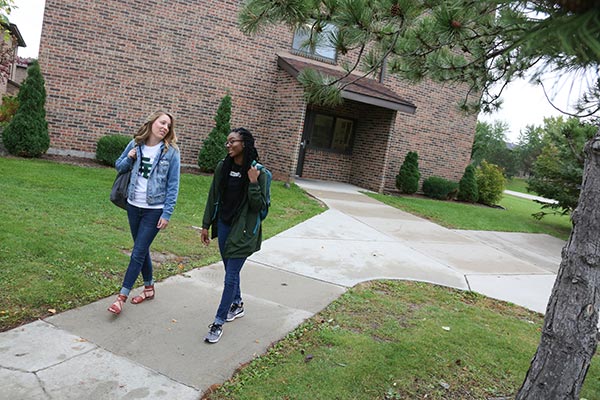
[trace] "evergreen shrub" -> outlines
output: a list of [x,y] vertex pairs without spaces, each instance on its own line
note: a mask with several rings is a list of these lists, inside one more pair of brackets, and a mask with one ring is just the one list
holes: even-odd
[[30,65],[27,71],[27,77],[23,82],[17,95],[18,107],[14,115],[2,133],[3,144],[8,152],[13,155],[23,157],[39,157],[47,151],[50,145],[50,141],[48,133],[48,125],[46,120],[45,107],[46,94],[45,87],[45,82],[41,72],[38,61],[33,61]]
[[396,186],[400,191],[401,193],[410,194],[417,192],[420,177],[420,173],[418,167],[418,153],[410,151],[412,152],[408,152],[397,176],[396,177]]
[[227,150],[224,145],[230,132],[231,104],[231,96],[226,94],[221,101],[214,119],[216,124],[204,141],[198,155],[198,164],[202,172],[214,172],[217,163],[227,155]]
[[490,206],[497,204],[501,200],[503,192],[505,188],[506,181],[504,177],[502,169],[496,165],[483,161],[476,172],[476,177],[479,194],[478,202]]
[[457,196],[458,200],[466,202],[475,203],[479,199],[479,194],[475,172],[475,167],[472,165],[468,165],[465,169],[463,176],[459,182],[458,192]]
[[432,176],[424,180],[422,189],[423,189],[424,194],[428,197],[441,200],[449,200],[453,199],[456,195],[458,188],[458,184],[444,178],[436,176]]
[[96,148],[96,159],[104,165],[115,166],[115,162],[122,153],[128,144],[132,139],[132,137],[118,134],[104,136],[98,140]]

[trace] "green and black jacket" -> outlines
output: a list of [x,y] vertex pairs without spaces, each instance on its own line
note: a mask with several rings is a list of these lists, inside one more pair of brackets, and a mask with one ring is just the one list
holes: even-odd
[[[260,250],[262,239],[262,226],[259,214],[261,210],[266,206],[267,190],[266,176],[261,172],[257,183],[249,183],[247,193],[241,201],[238,211],[233,219],[231,231],[225,244],[225,248],[222,255],[225,258],[244,258],[248,257],[253,253]],[[217,226],[221,204],[219,191],[223,161],[220,161],[217,165],[213,176],[213,180],[209,191],[203,218],[202,227],[206,229],[211,228],[211,239],[218,237]]]

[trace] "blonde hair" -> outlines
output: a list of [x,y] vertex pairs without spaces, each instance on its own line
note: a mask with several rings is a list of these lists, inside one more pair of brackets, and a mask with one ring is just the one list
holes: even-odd
[[168,112],[160,110],[158,110],[153,113],[149,115],[143,125],[139,128],[137,132],[134,136],[135,143],[139,145],[140,144],[144,143],[151,133],[152,125],[160,116],[165,115],[169,117],[171,121],[170,127],[168,132],[164,139],[165,147],[165,151],[169,148],[170,144],[177,148],[176,143],[177,139],[174,128],[175,124],[175,120],[172,114]]

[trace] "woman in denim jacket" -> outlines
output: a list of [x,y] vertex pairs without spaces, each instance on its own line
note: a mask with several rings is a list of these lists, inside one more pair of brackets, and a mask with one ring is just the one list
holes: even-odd
[[148,117],[116,162],[115,167],[119,173],[132,169],[131,179],[128,188],[127,212],[130,228],[134,243],[129,263],[120,292],[115,301],[107,310],[118,315],[121,311],[138,276],[142,273],[144,288],[141,294],[132,298],[131,303],[137,304],[155,297],[150,245],[160,230],[166,228],[174,210],[178,195],[180,175],[180,155],[177,147],[173,115],[163,111],[157,111]]

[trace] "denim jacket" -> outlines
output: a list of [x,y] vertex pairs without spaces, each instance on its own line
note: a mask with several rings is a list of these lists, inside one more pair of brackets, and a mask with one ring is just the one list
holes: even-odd
[[[155,159],[149,175],[147,189],[146,201],[149,205],[160,204],[164,203],[163,213],[160,217],[169,220],[174,210],[178,195],[180,176],[180,156],[178,148],[171,144],[166,152],[164,142],[161,145],[160,156]],[[133,139],[127,146],[115,163],[116,170],[120,173],[132,170],[131,179],[128,188],[128,199],[133,199],[138,174],[136,172],[140,169],[141,158],[140,156],[141,152],[138,147],[137,158],[133,160],[127,156],[130,150],[136,145]]]

